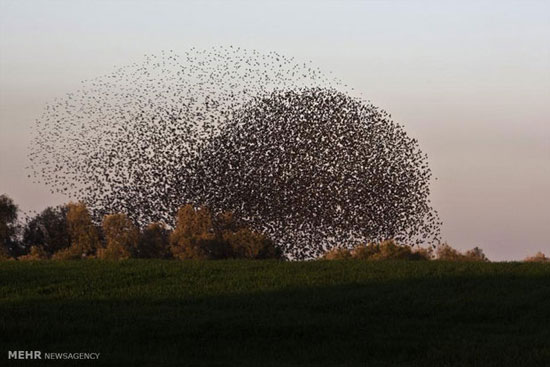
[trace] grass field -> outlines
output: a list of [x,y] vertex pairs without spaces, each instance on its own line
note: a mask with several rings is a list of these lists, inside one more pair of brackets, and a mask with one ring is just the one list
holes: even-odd
[[15,361],[7,359],[7,350],[39,350],[45,352],[101,352],[100,360],[66,363],[75,365],[150,366],[232,366],[550,366],[550,265],[512,263],[375,262],[345,261],[317,262],[225,261],[198,262],[135,260],[115,263],[90,260],[77,262],[0,262],[0,343],[2,347],[1,365],[64,365],[59,361]]

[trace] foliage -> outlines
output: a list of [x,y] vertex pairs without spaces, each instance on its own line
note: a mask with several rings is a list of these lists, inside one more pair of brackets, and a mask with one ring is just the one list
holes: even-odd
[[170,249],[174,257],[178,259],[209,259],[216,258],[218,254],[219,246],[216,242],[210,211],[205,207],[195,208],[190,203],[178,209],[176,227],[170,236]]
[[237,258],[263,259],[268,258],[281,258],[282,254],[272,241],[264,234],[246,227],[238,220],[232,212],[222,212],[214,216],[207,207],[195,208],[192,204],[187,204],[179,209],[177,216],[177,222],[176,227],[170,236],[170,249],[174,257],[180,259],[214,259]]
[[476,247],[464,253],[462,253],[452,247],[446,243],[443,243],[436,248],[436,259],[446,261],[474,261],[487,262],[489,261],[480,248]]
[[6,195],[0,195],[0,257],[5,258],[9,257],[17,252],[17,241],[18,227],[17,223],[18,211],[18,207],[14,204],[13,200]]
[[547,256],[543,253],[539,251],[534,256],[528,257],[525,260],[524,258],[524,262],[540,262],[544,263],[546,262],[550,262],[550,258],[546,257]]
[[102,225],[103,232],[106,240],[106,247],[98,249],[97,255],[99,258],[115,260],[122,259],[126,259],[136,255],[138,250],[139,238],[139,230],[125,214],[116,214],[106,215],[103,220]]
[[31,246],[28,254],[21,256],[18,257],[18,260],[27,261],[31,261],[48,259],[49,258],[49,254],[40,246]]
[[351,259],[366,260],[429,260],[432,256],[430,250],[421,248],[413,249],[409,246],[403,245],[399,245],[393,240],[388,240],[378,243],[358,244],[350,250],[342,247],[334,248],[326,252],[322,258],[329,260]]
[[81,202],[78,203],[69,203],[67,206],[67,218],[68,230],[71,241],[71,249],[66,251],[72,254],[78,254],[82,257],[93,255],[100,246],[99,231],[92,222],[91,216],[85,204]]
[[252,230],[248,228],[241,228],[234,232],[232,231],[225,231],[223,234],[223,240],[227,242],[232,250],[233,256],[237,258],[258,259],[274,259],[282,257],[282,253],[266,235]]
[[[52,259],[55,260],[77,260],[83,258],[84,254],[82,252],[80,247],[71,245],[70,247],[62,249],[53,254]],[[88,257],[92,257],[94,255],[87,255]]]
[[339,260],[350,259],[352,258],[352,254],[350,250],[346,248],[338,246],[330,249],[322,256],[322,259],[329,260]]
[[67,248],[71,245],[71,240],[68,227],[67,218],[68,206],[59,206],[57,207],[49,207],[44,210],[31,219],[25,224],[23,232],[23,242],[27,247],[34,246],[38,246],[44,250],[49,256],[60,250]]
[[171,256],[170,250],[168,246],[170,235],[169,231],[163,223],[150,223],[143,231],[141,235],[136,257],[143,258],[167,258]]

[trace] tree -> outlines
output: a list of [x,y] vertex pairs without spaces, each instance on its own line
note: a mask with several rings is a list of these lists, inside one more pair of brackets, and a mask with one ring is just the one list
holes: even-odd
[[170,250],[168,246],[170,236],[170,232],[163,223],[157,223],[150,223],[142,232],[137,252],[137,257],[144,258],[167,258],[171,256]]
[[351,259],[352,257],[352,253],[349,249],[342,247],[337,246],[339,247],[334,247],[325,252],[321,258],[321,259],[328,260],[344,260]]
[[106,247],[99,250],[98,253],[98,257],[117,260],[120,259],[126,259],[136,255],[139,241],[139,230],[130,220],[125,214],[120,213],[118,214],[106,215],[103,220],[102,226],[106,241]]
[[0,196],[0,258],[7,258],[17,253],[17,241],[18,227],[17,223],[18,211],[18,207],[14,204],[13,200],[4,194]]
[[71,239],[68,226],[67,217],[68,207],[64,205],[63,206],[51,207],[47,208],[27,222],[24,227],[23,236],[23,244],[28,248],[35,246],[39,247],[49,256],[60,250],[68,248],[71,244]]
[[223,240],[227,242],[231,248],[233,253],[233,256],[237,258],[260,259],[264,259],[273,258],[277,259],[282,257],[282,253],[266,235],[248,228],[241,228],[234,232],[228,230],[223,233]]
[[451,261],[460,261],[464,259],[463,255],[457,250],[453,248],[449,245],[446,243],[444,243],[436,247],[436,257],[438,260]]
[[324,254],[321,259],[331,260],[344,259],[373,260],[430,260],[432,257],[432,253],[431,249],[421,248],[414,248],[410,246],[398,244],[393,240],[386,240],[379,243],[358,244],[351,249],[352,250],[343,247],[339,247],[331,249]]
[[215,234],[210,211],[205,207],[195,208],[192,204],[188,204],[178,209],[176,227],[170,237],[170,249],[174,257],[180,259],[212,259],[228,257],[229,247],[217,239]]
[[474,261],[487,262],[489,261],[482,249],[478,247],[474,247],[473,249],[467,251],[464,255],[467,261]]
[[483,252],[483,250],[478,247],[474,247],[473,249],[469,250],[465,253],[462,253],[452,247],[446,243],[445,243],[438,246],[436,250],[436,257],[438,260],[451,261],[476,261],[487,262],[489,261]]
[[93,255],[100,246],[99,234],[95,225],[93,224],[90,213],[84,203],[80,202],[78,203],[71,203],[67,204],[67,213],[66,215],[68,227],[68,232],[71,239],[71,243],[70,247],[59,251],[55,254],[54,258],[59,259],[75,259],[88,256]]
[[545,263],[546,262],[550,262],[550,258],[546,257],[547,256],[543,253],[539,251],[534,256],[528,257],[524,259],[524,262],[541,262]]

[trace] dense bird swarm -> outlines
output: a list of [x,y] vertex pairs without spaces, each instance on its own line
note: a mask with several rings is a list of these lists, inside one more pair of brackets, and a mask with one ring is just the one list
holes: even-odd
[[33,175],[52,189],[87,203],[98,219],[106,213],[125,212],[140,226],[159,220],[172,225],[178,206],[190,202],[217,210],[232,210],[254,227],[270,234],[290,258],[310,258],[337,244],[392,238],[409,243],[432,243],[439,239],[439,221],[429,202],[430,173],[426,157],[411,138],[383,111],[345,92],[346,86],[307,63],[299,63],[276,53],[267,54],[230,47],[205,50],[192,49],[181,56],[171,52],[148,56],[143,63],[119,68],[110,75],[83,82],[82,88],[47,106],[42,117],[37,122],[30,157]]

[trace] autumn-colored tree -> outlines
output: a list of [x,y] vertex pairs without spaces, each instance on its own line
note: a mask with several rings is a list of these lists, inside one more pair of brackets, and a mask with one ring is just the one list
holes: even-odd
[[143,231],[140,240],[137,253],[137,257],[144,258],[168,258],[171,254],[168,246],[170,234],[169,231],[163,223],[150,223]]
[[373,260],[428,260],[432,258],[432,254],[431,250],[423,248],[414,249],[410,246],[397,244],[394,240],[387,240],[377,243],[359,244],[350,250],[346,248],[338,247],[329,250],[322,258],[327,260],[344,259]]
[[380,252],[380,245],[375,243],[370,243],[366,244],[360,244],[354,247],[352,250],[350,255],[355,259],[366,260],[370,259],[376,254]]
[[192,204],[187,204],[179,209],[177,215],[176,227],[170,236],[170,250],[175,258],[180,259],[205,259],[214,258],[211,249],[217,247],[215,244],[216,240],[210,211],[206,207],[195,208]]
[[474,247],[473,249],[466,251],[466,253],[462,253],[452,247],[446,243],[445,243],[438,246],[436,250],[436,257],[438,260],[451,261],[475,261],[488,262],[489,260],[483,252],[483,250],[478,247]]
[[119,213],[118,214],[106,215],[103,220],[102,225],[107,247],[99,249],[97,254],[99,258],[116,260],[121,259],[126,259],[136,255],[139,242],[139,230],[125,214]]
[[342,260],[351,259],[352,257],[352,253],[349,249],[342,247],[336,246],[338,247],[334,247],[326,252],[325,253],[321,258],[325,260]]
[[231,212],[223,212],[213,216],[208,208],[204,207],[195,208],[193,205],[189,204],[179,208],[176,227],[170,237],[170,250],[174,257],[180,259],[208,259],[241,258],[259,259],[272,258],[281,258],[281,252],[268,237],[261,233],[250,229]]
[[71,243],[70,247],[59,251],[54,255],[54,259],[76,259],[87,256],[93,255],[100,246],[99,233],[92,221],[91,216],[85,204],[81,202],[77,203],[71,203],[67,204],[67,212],[66,217],[68,228],[68,232],[71,239]]
[[453,248],[449,245],[446,243],[444,243],[439,245],[436,249],[436,256],[437,260],[452,261],[463,261],[464,259],[463,255],[457,250]]
[[528,257],[524,259],[524,262],[541,262],[543,263],[550,262],[550,258],[548,257],[543,253],[539,251],[534,256]]
[[466,259],[466,261],[474,261],[487,262],[489,261],[485,254],[484,254],[482,249],[478,247],[474,247],[473,249],[467,251],[464,255]]

